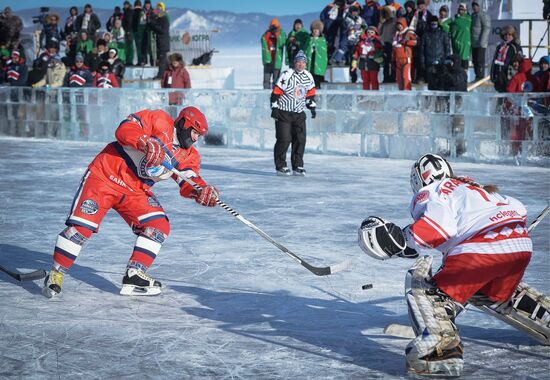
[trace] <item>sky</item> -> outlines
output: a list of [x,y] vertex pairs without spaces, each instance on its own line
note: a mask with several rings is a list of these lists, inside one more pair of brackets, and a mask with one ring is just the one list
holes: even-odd
[[[327,0],[302,0],[298,1],[292,0],[265,1],[247,0],[221,1],[217,0],[183,1],[167,0],[164,4],[168,7],[190,8],[197,10],[223,10],[237,13],[258,12],[275,15],[300,14],[310,12],[318,12],[331,1]],[[2,0],[0,4],[1,9],[9,5],[15,10],[21,9],[34,8],[38,9],[42,6],[72,6],[83,7],[86,3],[90,3],[93,7],[102,8],[113,8],[116,4],[123,5],[123,0],[118,1],[104,0],[69,0],[68,2],[62,1],[26,0],[13,1],[13,0],[6,1]],[[152,4],[156,4],[156,0],[152,0]]]

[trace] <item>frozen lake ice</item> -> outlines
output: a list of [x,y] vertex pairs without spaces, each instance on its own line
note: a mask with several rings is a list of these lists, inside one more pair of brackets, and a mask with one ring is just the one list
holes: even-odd
[[[118,215],[111,211],[67,275],[61,297],[49,301],[40,294],[42,281],[19,283],[0,272],[0,378],[131,378],[315,379],[404,378],[404,349],[408,340],[385,336],[381,331],[387,323],[409,323],[402,288],[410,260],[376,261],[362,253],[356,242],[356,230],[362,219],[369,215],[383,216],[403,226],[411,222],[406,208],[410,198],[409,175],[410,161],[306,154],[307,178],[274,176],[271,152],[201,147],[204,179],[220,188],[222,200],[312,265],[328,265],[350,258],[354,264],[349,270],[325,277],[316,277],[220,208],[207,209],[179,196],[176,184],[168,180],[154,188],[170,219],[172,231],[150,271],[165,287],[161,297],[131,298],[118,295],[124,269],[134,242],[134,235]],[[105,144],[0,138],[0,265],[21,270],[49,268],[56,237],[61,230],[84,168]],[[541,346],[524,334],[470,307],[457,321],[465,346],[465,379],[550,379],[550,347]],[[459,163],[453,165],[456,173],[469,175],[483,183],[497,183],[503,192],[524,201],[532,220],[549,202],[550,171],[546,168]],[[524,280],[540,291],[550,294],[549,217],[532,234],[535,250]],[[373,283],[373,289],[361,290],[362,284]]]

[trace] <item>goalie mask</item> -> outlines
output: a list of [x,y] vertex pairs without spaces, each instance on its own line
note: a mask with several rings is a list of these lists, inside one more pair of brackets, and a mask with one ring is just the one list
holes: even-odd
[[412,166],[410,180],[412,191],[416,194],[421,188],[441,179],[454,176],[453,170],[447,161],[441,156],[433,154],[425,154],[418,159]]
[[207,134],[208,130],[208,125],[204,114],[196,107],[189,106],[182,109],[174,123],[176,137],[180,146],[186,149],[190,148],[196,140],[193,139],[192,132],[195,131],[198,135],[203,136]]
[[385,260],[402,253],[406,248],[406,244],[405,237],[400,227],[390,222],[388,222],[378,217],[371,216],[363,221],[358,231],[358,241],[359,245],[364,252],[375,259],[381,260]]

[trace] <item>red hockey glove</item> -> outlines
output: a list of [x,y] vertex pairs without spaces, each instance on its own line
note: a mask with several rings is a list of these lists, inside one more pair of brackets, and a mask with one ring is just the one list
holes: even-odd
[[195,199],[198,204],[209,207],[213,207],[217,204],[216,202],[219,196],[219,192],[216,187],[209,185],[205,185]]
[[153,138],[145,136],[141,136],[137,142],[137,146],[139,150],[145,153],[146,166],[147,168],[156,167],[161,165],[165,157],[165,153],[160,142]]

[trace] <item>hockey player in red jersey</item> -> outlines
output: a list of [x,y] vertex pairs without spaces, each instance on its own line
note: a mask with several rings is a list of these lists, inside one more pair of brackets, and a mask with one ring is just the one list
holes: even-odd
[[370,217],[364,220],[359,230],[359,244],[366,253],[375,258],[383,260],[393,257],[418,258],[417,251],[425,248],[440,250],[444,255],[442,268],[432,276],[431,268],[432,256],[420,257],[407,273],[406,296],[411,323],[416,337],[406,348],[407,369],[412,373],[429,375],[456,376],[461,374],[463,366],[463,347],[454,322],[455,318],[469,303],[525,332],[545,345],[550,345],[550,298],[520,282],[531,257],[532,244],[526,225],[526,208],[517,199],[497,193],[496,186],[479,184],[467,177],[457,177],[447,161],[438,155],[426,154],[419,158],[412,167],[411,184],[414,194],[410,206],[413,223],[403,229],[378,217]]
[[[146,270],[151,266],[170,230],[169,222],[164,210],[150,189],[156,182],[172,178],[179,184],[181,196],[194,199],[202,206],[215,207],[218,194],[217,189],[204,181],[199,174],[200,156],[193,144],[208,132],[207,121],[202,112],[194,107],[185,107],[175,121],[163,110],[144,110],[131,114],[121,122],[115,133],[116,141],[109,144],[95,158],[88,167],[77,191],[66,223],[67,227],[58,235],[53,257],[52,269],[45,280],[44,295],[50,298],[60,293],[64,274],[72,265],[92,233],[97,233],[102,219],[111,208],[117,211],[137,236],[135,244],[123,278],[122,295],[153,295],[161,293],[161,284],[146,274]],[[161,165],[165,159],[203,189],[198,193],[190,184],[178,178]]]

